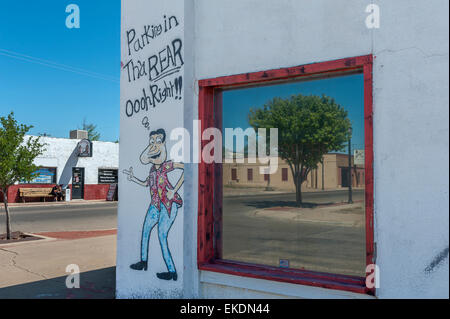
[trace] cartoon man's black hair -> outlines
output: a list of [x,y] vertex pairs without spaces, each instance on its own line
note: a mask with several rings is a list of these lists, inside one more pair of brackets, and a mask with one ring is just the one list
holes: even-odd
[[154,131],[151,131],[149,135],[149,137],[153,136],[154,135],[159,135],[159,134],[163,135],[163,136],[162,142],[164,143],[166,138],[166,133],[164,129],[161,128]]

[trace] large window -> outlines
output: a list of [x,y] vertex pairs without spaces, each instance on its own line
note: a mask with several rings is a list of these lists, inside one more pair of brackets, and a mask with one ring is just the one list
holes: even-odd
[[[214,126],[223,132],[223,148],[225,154],[233,154],[234,162],[223,161],[210,164],[201,162],[199,172],[199,209],[198,260],[200,269],[253,277],[368,293],[374,293],[365,283],[367,265],[374,264],[373,255],[372,104],[372,56],[364,56],[291,68],[204,80],[200,81],[199,112],[203,130]],[[231,180],[237,180],[237,171],[247,172],[247,185],[240,183],[238,197]],[[277,144],[273,145],[260,133],[263,128],[271,139],[270,128],[278,130]],[[224,132],[228,129],[238,133],[239,128],[247,133],[241,136],[237,133],[231,138]],[[224,174],[224,170],[231,170],[231,174]],[[202,141],[202,146],[208,145],[208,141]]]
[[288,168],[282,168],[282,180],[283,182],[287,182],[288,180]]
[[56,184],[57,174],[56,175],[57,169],[56,167],[40,167],[35,173],[37,174],[35,178],[31,181],[30,180],[29,184]]
[[249,181],[253,181],[253,170],[252,168],[248,168],[247,171],[247,180]]
[[236,181],[238,180],[237,175],[237,170],[236,168],[232,168],[231,171],[231,179],[232,181]]

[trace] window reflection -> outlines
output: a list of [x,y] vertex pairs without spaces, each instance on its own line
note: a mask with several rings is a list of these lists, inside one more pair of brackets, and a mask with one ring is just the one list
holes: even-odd
[[[298,149],[289,149],[289,145],[279,145],[278,168],[274,175],[260,172],[261,164],[247,153],[248,146],[238,150],[234,141],[224,141],[225,153],[235,155],[243,152],[245,163],[222,163],[223,189],[223,240],[222,255],[223,259],[271,266],[359,276],[365,276],[365,212],[364,115],[363,77],[360,73],[336,78],[233,90],[223,92],[223,128],[254,127],[251,118],[254,111],[275,108],[271,103],[290,103],[297,95],[327,97],[326,103],[338,105],[344,112],[333,114],[333,108],[327,109],[321,114],[320,107],[308,106],[311,111],[302,121],[316,121],[317,130],[305,132],[310,135],[333,129],[326,123],[337,123],[343,125],[336,138],[339,142],[328,151],[314,149],[311,145],[303,147],[301,141],[314,142],[314,138],[306,139],[301,131],[290,145]],[[307,164],[295,168],[291,158],[282,153],[283,149],[288,151],[310,153]],[[291,126],[287,125],[279,135],[281,144]],[[338,123],[328,117],[344,115]],[[289,121],[291,115],[288,111],[283,119]],[[312,103],[321,99],[303,99]],[[291,125],[296,126],[294,119]]]

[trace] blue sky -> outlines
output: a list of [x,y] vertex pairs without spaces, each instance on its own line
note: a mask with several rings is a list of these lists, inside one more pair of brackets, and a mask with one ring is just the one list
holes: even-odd
[[[116,141],[119,135],[120,57],[120,0],[41,0],[39,1],[8,1],[0,11],[0,113],[2,117],[11,111],[15,112],[16,119],[20,122],[33,125],[32,134],[47,133],[54,137],[69,137],[69,130],[80,127],[85,117],[87,122],[96,124],[101,135],[101,140]],[[32,59],[30,57],[48,60],[52,62],[37,61],[47,64],[57,63],[96,73],[92,76],[65,71],[40,64],[20,60],[20,58]],[[65,24],[66,18],[69,14],[65,12],[66,6],[73,3],[80,7],[80,29],[68,29]],[[16,57],[5,56],[5,53]]]
[[[292,83],[244,89],[231,90],[223,92],[223,128],[233,128],[240,127],[244,130],[249,127],[248,120],[248,115],[250,108],[262,108],[265,103],[275,97],[279,97],[286,98],[296,94],[311,95],[320,95],[324,94],[334,98],[338,104],[345,108],[348,112],[348,116],[352,123],[353,130],[352,147],[359,149],[364,149],[364,83],[362,74],[351,75],[319,80]],[[227,149],[231,149],[231,144],[226,144]]]
[[[116,141],[119,135],[120,55],[120,0],[42,0],[29,1],[25,4],[21,1],[9,1],[7,7],[0,11],[0,115],[3,116],[14,110],[18,122],[34,125],[31,134],[47,133],[54,137],[68,137],[69,131],[80,127],[84,118],[89,123],[96,124],[101,135],[101,140]],[[362,75],[353,75],[345,77],[256,88],[227,91],[224,95],[224,127],[248,127],[247,116],[249,107],[259,107],[275,96],[288,97],[293,94],[325,94],[333,97],[349,111],[349,116],[353,123],[354,133],[352,144],[358,148],[363,148],[363,82]],[[76,3],[80,9],[81,29],[68,29],[65,24],[68,15],[65,11],[67,4]],[[58,64],[80,69],[82,74],[61,70]],[[96,73],[88,76],[85,71]]]

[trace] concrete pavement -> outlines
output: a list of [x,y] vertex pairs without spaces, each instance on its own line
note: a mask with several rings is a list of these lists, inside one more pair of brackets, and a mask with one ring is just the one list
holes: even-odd
[[[56,298],[60,299],[83,298],[115,298],[116,235],[105,235],[104,231],[98,237],[94,230],[82,239],[83,233],[77,232],[65,233],[70,235],[63,239],[54,237],[61,237],[54,233],[49,238],[32,242],[0,245],[0,299],[15,298]],[[71,264],[77,264],[80,270],[80,289],[67,289],[66,280],[69,273],[66,273],[66,267]]]

